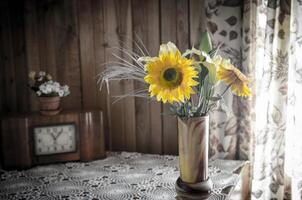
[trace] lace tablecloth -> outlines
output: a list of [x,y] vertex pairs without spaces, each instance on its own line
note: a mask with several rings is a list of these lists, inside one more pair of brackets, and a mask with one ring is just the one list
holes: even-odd
[[[152,200],[161,199],[166,200],[171,199],[175,199],[177,195],[175,189],[175,182],[179,175],[178,161],[178,157],[174,156],[168,156],[133,153],[121,152],[123,153],[111,153],[105,160],[97,160],[89,163],[71,162],[64,164],[57,164],[42,166],[38,166],[28,170],[20,171],[12,171],[2,172],[0,178],[0,199],[98,199],[111,200],[134,199],[148,199]],[[228,199],[229,194],[232,190],[239,180],[239,175],[234,172],[244,165],[244,161],[232,161],[216,160],[209,163],[209,172],[214,185],[213,191],[209,199]]]

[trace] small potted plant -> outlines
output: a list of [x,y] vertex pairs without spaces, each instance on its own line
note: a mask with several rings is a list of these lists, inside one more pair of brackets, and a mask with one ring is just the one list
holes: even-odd
[[29,82],[30,87],[35,93],[38,96],[40,109],[41,114],[48,115],[55,115],[59,113],[60,111],[60,103],[61,97],[63,97],[69,95],[70,93],[69,87],[66,85],[62,86],[57,82],[52,80],[52,76],[49,74],[43,71],[37,72],[33,71],[29,73],[30,84]]

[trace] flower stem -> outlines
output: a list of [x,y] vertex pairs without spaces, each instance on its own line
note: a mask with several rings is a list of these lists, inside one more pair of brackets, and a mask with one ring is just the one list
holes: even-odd
[[226,92],[231,86],[233,84],[229,84],[220,96],[223,96]]

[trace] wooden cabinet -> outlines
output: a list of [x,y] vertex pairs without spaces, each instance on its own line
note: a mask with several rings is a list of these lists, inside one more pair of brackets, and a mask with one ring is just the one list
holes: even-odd
[[[87,111],[66,111],[54,116],[46,116],[35,113],[15,115],[6,117],[1,120],[1,138],[2,164],[5,169],[19,168],[27,168],[34,165],[59,162],[76,161],[89,161],[105,157],[105,142],[103,126],[103,118],[102,111],[98,110],[91,110]],[[75,131],[73,136],[75,141],[75,150],[68,152],[58,152],[42,155],[37,154],[35,150],[35,146],[37,142],[35,139],[34,127],[59,127],[63,124],[74,124]],[[46,142],[52,144],[46,148],[51,148],[54,142],[60,142],[60,133],[56,133],[53,142],[51,137],[49,137]],[[64,148],[64,141],[61,142],[62,148]],[[55,133],[49,133],[53,135]]]

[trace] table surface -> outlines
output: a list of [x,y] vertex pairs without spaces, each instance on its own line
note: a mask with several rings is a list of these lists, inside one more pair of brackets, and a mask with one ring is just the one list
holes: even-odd
[[[102,199],[106,200],[135,199],[148,199],[152,200],[161,199],[167,200],[176,198],[175,182],[179,175],[178,160],[177,156],[143,154],[138,153],[116,152],[112,152],[106,159],[93,161],[88,163],[76,162],[71,162],[63,164],[58,164],[38,166],[28,170],[20,171],[10,171],[2,172],[0,178],[0,199]],[[214,160],[209,163],[209,173],[214,185],[211,195],[208,199],[228,199],[234,187],[238,182],[240,178],[238,172],[246,162],[239,161]]]

